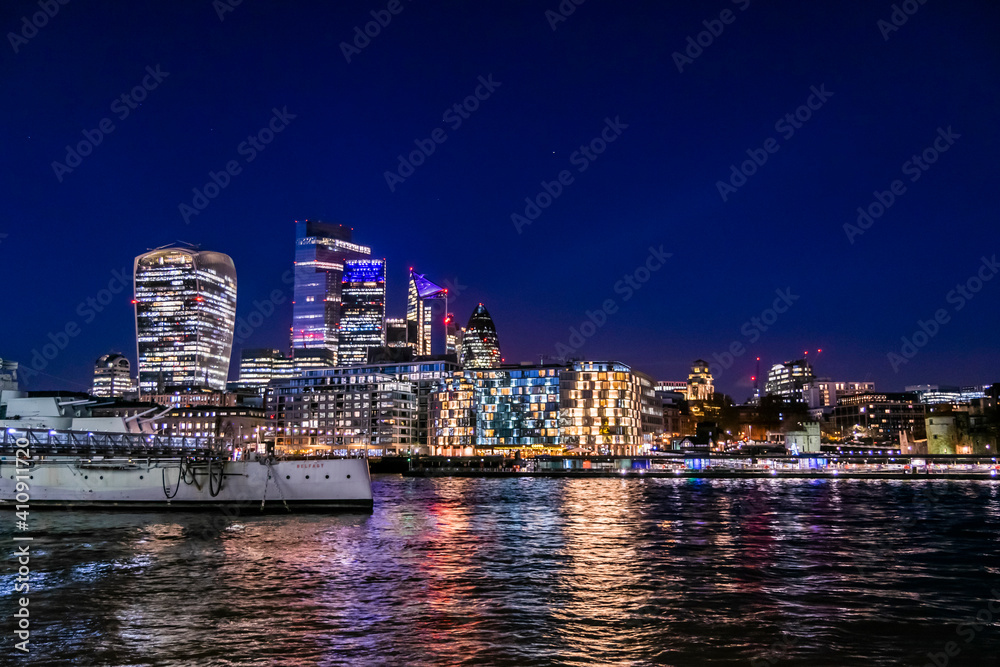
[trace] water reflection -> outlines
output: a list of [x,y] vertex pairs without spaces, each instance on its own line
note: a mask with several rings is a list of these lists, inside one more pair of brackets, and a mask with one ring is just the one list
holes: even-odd
[[[39,536],[33,546],[33,658],[39,664],[85,664],[84,656],[113,665],[268,664],[308,665],[421,664],[575,665],[594,664],[744,664],[760,656],[790,664],[914,664],[955,638],[955,626],[983,607],[1000,570],[1000,483],[831,480],[541,479],[406,479],[388,476],[374,479],[378,501],[372,514],[332,516],[213,517],[204,515],[51,513],[32,515]],[[996,632],[982,632],[961,653],[963,664],[988,664],[1000,651]],[[7,570],[2,582],[11,591],[13,576]]]

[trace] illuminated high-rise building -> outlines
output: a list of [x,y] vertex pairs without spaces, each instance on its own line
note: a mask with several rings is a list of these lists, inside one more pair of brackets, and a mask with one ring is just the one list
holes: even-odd
[[474,310],[462,337],[461,362],[464,368],[495,368],[501,363],[501,355],[495,325],[487,309],[481,302]]
[[161,394],[166,387],[225,389],[234,334],[237,288],[236,273],[232,258],[222,253],[181,248],[160,248],[136,257],[134,267],[134,294],[137,340],[139,383],[141,393]]
[[93,385],[91,395],[104,398],[119,397],[135,391],[135,384],[131,375],[131,366],[129,360],[121,354],[113,353],[103,355],[95,361]]
[[442,355],[447,353],[447,317],[448,309],[446,289],[426,279],[424,275],[415,273],[411,268],[408,290],[407,307],[407,344],[415,349],[415,355]]
[[352,259],[345,262],[342,283],[342,304],[341,308],[338,353],[338,364],[343,365],[357,365],[367,363],[368,349],[386,346],[385,310],[386,302],[386,272],[384,259]]
[[342,280],[345,262],[350,259],[364,259],[370,256],[371,248],[352,243],[352,229],[343,225],[313,220],[296,221],[296,239],[293,306],[292,341],[293,348],[328,348],[337,357],[342,295]]
[[800,360],[788,361],[778,364],[774,364],[768,373],[765,389],[766,395],[777,395],[793,401],[804,401],[803,387],[807,384],[814,382],[816,378],[811,365],[805,358]]

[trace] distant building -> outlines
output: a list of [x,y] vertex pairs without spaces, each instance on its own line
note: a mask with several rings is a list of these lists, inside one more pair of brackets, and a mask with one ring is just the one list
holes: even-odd
[[[455,358],[443,357],[401,361],[391,361],[367,364],[360,366],[341,366],[332,368],[308,370],[303,376],[276,380],[268,386],[265,403],[269,414],[275,414],[277,436],[287,438],[289,431],[301,435],[302,429],[318,429],[304,416],[290,413],[282,407],[291,399],[287,398],[314,391],[314,387],[339,383],[343,377],[346,383],[366,382],[365,378],[376,375],[387,375],[393,379],[412,383],[415,389],[417,402],[414,423],[414,447],[427,445],[429,410],[432,392],[436,390],[443,379],[450,377],[460,369]],[[386,351],[395,348],[381,348]]]
[[229,368],[234,333],[237,291],[236,271],[231,258],[222,253],[181,248],[161,248],[136,257],[134,268],[134,298],[137,340],[139,386],[142,393],[157,394],[167,387],[204,388],[222,391],[225,387]]
[[830,420],[845,437],[870,438],[878,442],[898,442],[900,431],[907,431],[916,439],[924,438],[924,406],[917,401],[917,395],[913,393],[892,393],[869,392],[839,398]]
[[693,362],[691,371],[686,384],[687,398],[690,401],[709,401],[714,393],[714,379],[708,363],[703,360],[699,359]]
[[151,420],[158,433],[168,435],[224,438],[239,445],[248,446],[262,442],[267,426],[264,409],[245,406],[225,406],[203,405],[195,406],[175,407],[166,412],[159,413]]
[[833,381],[825,379],[820,379],[803,383],[802,388],[803,400],[810,409],[836,406],[838,398],[859,393],[873,392],[875,388],[875,382],[853,382]]
[[247,348],[242,350],[238,381],[230,384],[230,389],[263,395],[268,384],[273,380],[304,375],[308,370],[333,367],[333,353],[327,348],[303,348],[293,349],[291,357],[286,357],[280,350],[269,348]]
[[292,339],[292,348],[324,348],[330,350],[336,362],[338,353],[342,298],[342,282],[345,263],[352,259],[368,259],[371,253],[370,247],[352,243],[352,229],[343,225],[315,220],[296,221],[296,248],[295,252]]
[[465,329],[463,336],[460,364],[465,368],[493,368],[499,366],[501,362],[501,356],[496,328],[494,323],[486,307],[481,302],[474,310]]
[[111,353],[102,356],[95,361],[93,384],[91,395],[98,397],[119,397],[135,392],[135,383],[131,374],[131,368],[129,360],[121,354]]
[[955,405],[968,404],[974,400],[984,398],[989,386],[971,386],[965,387],[925,384],[923,385],[912,385],[904,387],[907,392],[915,392],[918,396],[920,402],[928,405],[941,404],[951,404]]
[[420,356],[447,354],[447,325],[446,320],[448,313],[447,293],[446,289],[428,280],[424,275],[415,273],[411,269],[408,287],[407,308],[407,344],[415,349],[415,354]]
[[396,348],[407,347],[407,323],[405,318],[386,318],[386,346]]
[[656,385],[656,390],[659,392],[679,392],[686,397],[688,389],[688,385],[687,381],[678,380],[676,381],[658,381]]
[[366,363],[369,348],[386,346],[385,314],[386,310],[386,268],[384,259],[350,259],[345,262],[342,283],[342,302],[339,333],[338,365],[358,365]]
[[803,387],[807,384],[815,381],[815,376],[812,368],[808,361],[803,359],[774,364],[768,373],[765,389],[765,394],[779,396],[792,401],[804,402]]
[[414,451],[417,445],[417,390],[414,383],[381,373],[370,372],[354,375],[329,373],[286,381],[271,388],[273,399],[268,405],[275,415],[275,447],[282,451],[328,450],[373,453],[406,453]]
[[0,391],[18,391],[18,362],[7,359],[0,358]]
[[159,393],[143,394],[142,398],[147,401],[151,401],[166,407],[180,407],[206,405],[215,406],[234,406],[237,402],[237,395],[231,392],[204,388],[172,387],[166,387]]

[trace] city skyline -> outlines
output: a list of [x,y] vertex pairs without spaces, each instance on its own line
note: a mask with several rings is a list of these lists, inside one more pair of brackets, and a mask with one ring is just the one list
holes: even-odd
[[[210,7],[76,11],[69,5],[35,36],[3,56],[16,64],[0,86],[23,103],[4,110],[11,208],[0,237],[12,293],[25,295],[24,326],[4,328],[2,354],[29,370],[36,350],[78,329],[27,387],[86,389],[93,359],[116,350],[132,356],[129,258],[179,238],[231,256],[241,274],[237,318],[272,312],[236,347],[286,347],[291,317],[289,263],[292,221],[307,216],[344,221],[387,262],[388,315],[398,316],[410,265],[448,289],[458,323],[482,300],[497,323],[508,362],[535,361],[562,346],[585,358],[619,360],[661,379],[684,377],[693,358],[717,364],[716,386],[739,401],[749,393],[758,355],[766,368],[822,347],[817,374],[895,389],[922,383],[966,385],[991,383],[1000,357],[988,333],[998,328],[994,251],[985,233],[997,213],[989,189],[999,62],[992,31],[1000,9],[984,2],[925,7],[887,31],[892,4],[813,8],[737,3],[643,6],[644,22],[626,20],[617,8],[588,3],[552,23],[541,5],[464,9],[455,14],[409,4],[368,46],[342,49],[373,8],[363,4],[290,7],[279,24],[263,20],[268,11],[244,4],[220,16]],[[120,45],[133,57],[107,63],[80,35]],[[54,258],[86,254],[85,270],[58,260],[43,271],[34,257],[41,243]],[[525,52],[516,63],[508,57],[512,38]],[[346,105],[330,91],[359,90]],[[41,235],[71,219],[70,233]],[[13,26],[34,4],[13,7]],[[456,63],[455,49],[476,55]],[[67,94],[78,102],[59,114]],[[301,60],[318,64],[303,74]],[[184,31],[185,42],[165,38]]]

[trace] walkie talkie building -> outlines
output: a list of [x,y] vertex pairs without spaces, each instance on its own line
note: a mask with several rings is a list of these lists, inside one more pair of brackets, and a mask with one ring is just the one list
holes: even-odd
[[134,266],[134,295],[140,392],[161,393],[166,387],[225,389],[232,350],[235,321],[237,288],[236,273],[232,258],[222,253],[173,247],[153,250],[136,258]]

